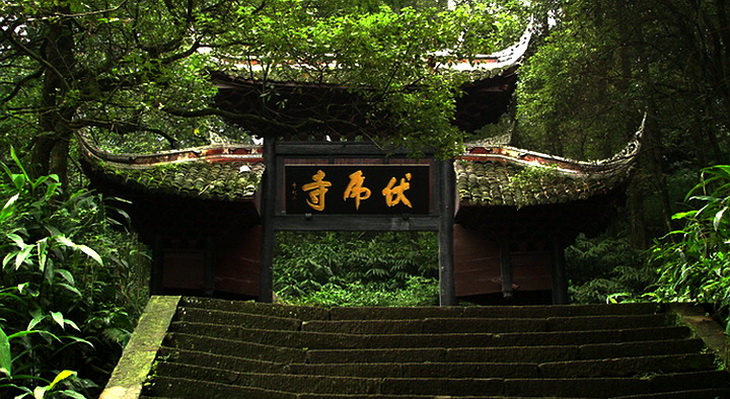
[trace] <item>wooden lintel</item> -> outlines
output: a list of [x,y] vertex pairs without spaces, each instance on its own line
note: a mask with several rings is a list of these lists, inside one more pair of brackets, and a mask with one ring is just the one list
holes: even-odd
[[306,215],[282,215],[273,217],[274,230],[278,231],[282,230],[299,231],[439,231],[439,216],[359,216],[355,217],[350,215]]

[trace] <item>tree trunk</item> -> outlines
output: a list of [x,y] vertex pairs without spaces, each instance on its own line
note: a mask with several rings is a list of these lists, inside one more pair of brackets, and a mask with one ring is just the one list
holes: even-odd
[[[35,138],[32,149],[32,173],[36,176],[51,174],[57,174],[63,183],[67,183],[68,157],[69,144],[73,133],[70,123],[77,109],[76,100],[71,97],[74,86],[73,79],[73,71],[75,64],[72,23],[70,19],[51,20],[48,24],[44,50],[40,57],[44,60],[43,87],[41,106],[48,111],[40,113],[39,120],[41,131],[39,136]],[[70,15],[70,10],[67,5],[61,5],[55,10],[60,14]]]

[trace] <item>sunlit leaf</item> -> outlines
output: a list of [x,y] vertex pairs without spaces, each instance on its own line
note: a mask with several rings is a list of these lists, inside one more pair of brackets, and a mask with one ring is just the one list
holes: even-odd
[[60,372],[59,372],[54,379],[48,386],[48,390],[52,390],[55,386],[57,384],[61,381],[72,376],[76,376],[78,374],[74,371],[68,370],[64,370]]
[[35,246],[27,245],[19,251],[15,258],[15,270],[19,269],[22,264],[27,260],[31,253],[34,247]]
[[718,230],[721,222],[723,218],[723,216],[728,209],[729,208],[724,208],[715,214],[713,221],[713,226],[715,230]]
[[52,318],[62,329],[65,328],[65,320],[62,313],[60,312],[51,312],[51,316]]
[[43,399],[48,388],[46,387],[39,386],[35,388],[34,387],[33,393],[34,399]]
[[103,261],[99,254],[91,248],[85,245],[77,245],[77,249],[81,250],[83,252],[93,259],[99,264],[103,266]]
[[20,193],[16,193],[18,194],[13,195],[5,204],[4,206],[0,212],[0,220],[2,220],[6,218],[10,215],[12,214],[12,208],[15,203],[18,199],[20,195]]
[[11,352],[9,338],[0,326],[0,373],[2,373],[9,377],[13,376],[12,375],[12,356]]

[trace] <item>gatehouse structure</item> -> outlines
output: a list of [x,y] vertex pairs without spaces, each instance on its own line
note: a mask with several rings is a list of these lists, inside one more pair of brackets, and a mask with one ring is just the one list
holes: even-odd
[[[607,160],[582,162],[511,147],[506,143],[469,145],[457,159],[441,160],[427,155],[420,159],[410,158],[404,150],[383,151],[367,140],[357,140],[356,127],[371,122],[363,119],[368,112],[349,89],[335,85],[288,82],[261,82],[218,73],[212,76],[219,89],[216,106],[232,111],[261,115],[264,122],[272,108],[264,99],[287,105],[275,117],[299,121],[295,130],[282,131],[279,124],[233,119],[229,121],[265,138],[263,146],[226,144],[149,154],[116,155],[102,151],[82,138],[83,165],[97,190],[130,200],[129,212],[136,231],[153,251],[152,294],[183,294],[272,300],[272,270],[276,230],[297,230],[438,231],[441,305],[455,305],[459,297],[485,303],[509,299],[525,303],[566,303],[568,299],[563,252],[580,232],[596,233],[605,228],[620,201],[638,150],[638,141],[629,142],[625,150]],[[519,43],[506,51],[455,68],[470,68],[477,78],[463,86],[464,94],[458,101],[454,124],[469,133],[498,120],[509,108],[517,79],[517,68],[529,41],[529,30]],[[305,118],[315,108],[332,117],[327,119]]]

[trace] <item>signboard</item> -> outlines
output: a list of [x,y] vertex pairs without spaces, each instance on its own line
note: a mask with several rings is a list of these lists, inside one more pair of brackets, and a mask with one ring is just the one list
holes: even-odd
[[316,214],[429,214],[431,206],[431,181],[429,165],[420,164],[414,165],[369,165],[285,165],[285,213],[292,214],[311,213]]

